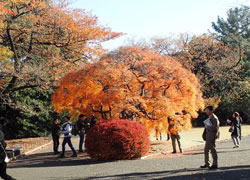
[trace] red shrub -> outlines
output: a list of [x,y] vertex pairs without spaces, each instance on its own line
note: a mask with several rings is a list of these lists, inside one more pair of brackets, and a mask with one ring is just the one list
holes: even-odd
[[147,130],[144,125],[138,122],[126,120],[102,120],[92,128],[87,134],[85,143],[85,147],[87,152],[91,158],[101,160],[106,160],[131,159],[140,157],[146,154],[149,150],[150,143],[149,140],[149,135]]

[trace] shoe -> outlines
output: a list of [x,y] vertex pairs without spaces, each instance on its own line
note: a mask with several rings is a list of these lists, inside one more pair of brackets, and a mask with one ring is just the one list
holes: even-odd
[[183,153],[182,149],[180,149],[180,153]]
[[73,154],[71,157],[77,157],[77,154]]
[[218,166],[216,165],[212,165],[212,166],[208,168],[211,170],[218,169]]
[[176,154],[178,152],[174,151],[173,150],[172,154]]
[[206,165],[204,165],[202,166],[199,167],[203,169],[206,168],[210,168],[210,166]]
[[77,151],[80,153],[81,153],[85,152],[82,150]]
[[60,154],[60,152],[54,152],[55,155]]
[[7,180],[16,180],[16,179],[8,175],[6,175],[8,176],[4,178]]
[[239,148],[238,144],[237,146],[232,147],[234,148]]
[[65,158],[65,156],[64,155],[60,155],[57,157],[61,158]]

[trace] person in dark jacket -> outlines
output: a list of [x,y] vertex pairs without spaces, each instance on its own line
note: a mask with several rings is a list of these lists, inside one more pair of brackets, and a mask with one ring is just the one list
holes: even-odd
[[90,121],[90,127],[92,128],[96,123],[98,119],[97,119],[96,115],[93,114]]
[[6,154],[5,149],[7,145],[6,144],[4,140],[4,134],[2,130],[3,127],[5,122],[3,117],[2,119],[1,117],[0,122],[0,177],[5,180],[15,180],[15,179],[11,177],[11,176],[7,174],[6,169],[7,171],[7,163],[5,162]]
[[85,135],[91,128],[91,119],[90,118],[86,118],[84,121]]
[[59,143],[60,143],[59,141],[61,129],[60,123],[58,119],[54,119],[52,122],[52,127],[51,132],[52,130],[53,147],[54,154],[59,154],[58,147],[59,149]]
[[231,132],[231,136],[234,144],[235,145],[234,148],[239,148],[240,146],[241,129],[242,118],[241,118],[239,113],[238,112],[234,112],[232,116],[232,120],[229,120],[228,122],[231,126],[229,131]]
[[81,114],[80,114],[78,118],[78,120],[76,124],[77,128],[77,132],[78,132],[80,140],[79,138],[79,152],[83,152],[83,146],[85,135],[85,115]]

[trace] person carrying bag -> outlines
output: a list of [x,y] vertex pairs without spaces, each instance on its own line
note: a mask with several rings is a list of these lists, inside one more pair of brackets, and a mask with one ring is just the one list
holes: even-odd
[[8,175],[6,171],[7,169],[7,164],[9,161],[9,159],[5,150],[6,146],[7,146],[4,140],[4,134],[2,130],[2,128],[4,124],[4,120],[2,119],[0,119],[0,177],[5,180],[15,180],[15,179]]
[[6,144],[4,145],[3,146],[2,142],[0,142],[0,146],[1,156],[1,160],[4,160],[5,163],[9,163],[10,159],[9,159],[7,154],[5,150],[6,146]]

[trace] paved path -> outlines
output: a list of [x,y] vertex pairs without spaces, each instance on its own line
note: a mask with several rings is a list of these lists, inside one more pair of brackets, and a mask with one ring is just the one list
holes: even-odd
[[47,153],[45,149],[38,154],[26,158],[28,159],[22,159],[10,164],[8,172],[19,180],[85,180],[103,179],[107,180],[114,179],[157,179],[180,180],[239,180],[250,180],[250,137],[245,137],[242,141],[242,145],[240,149],[232,149],[232,141],[222,142],[218,143],[219,161],[220,169],[215,171],[203,170],[198,168],[203,162],[203,155],[201,150],[186,152],[186,155],[182,156],[177,155],[170,158],[153,159],[143,160],[113,161],[115,162],[93,162],[85,157],[60,159],[57,158],[53,155]]
[[[182,145],[184,148],[187,148],[200,145],[203,144],[203,140],[201,135],[203,132],[204,128],[192,128],[191,130],[187,131],[181,133],[181,137]],[[231,139],[231,133],[227,132],[229,131],[229,126],[224,126],[226,127],[220,127],[220,140],[227,140]],[[250,125],[246,125],[242,126],[242,136],[249,136],[250,134]],[[163,140],[166,140],[166,135],[164,135],[163,138]],[[155,140],[156,139],[151,136],[151,140]]]

